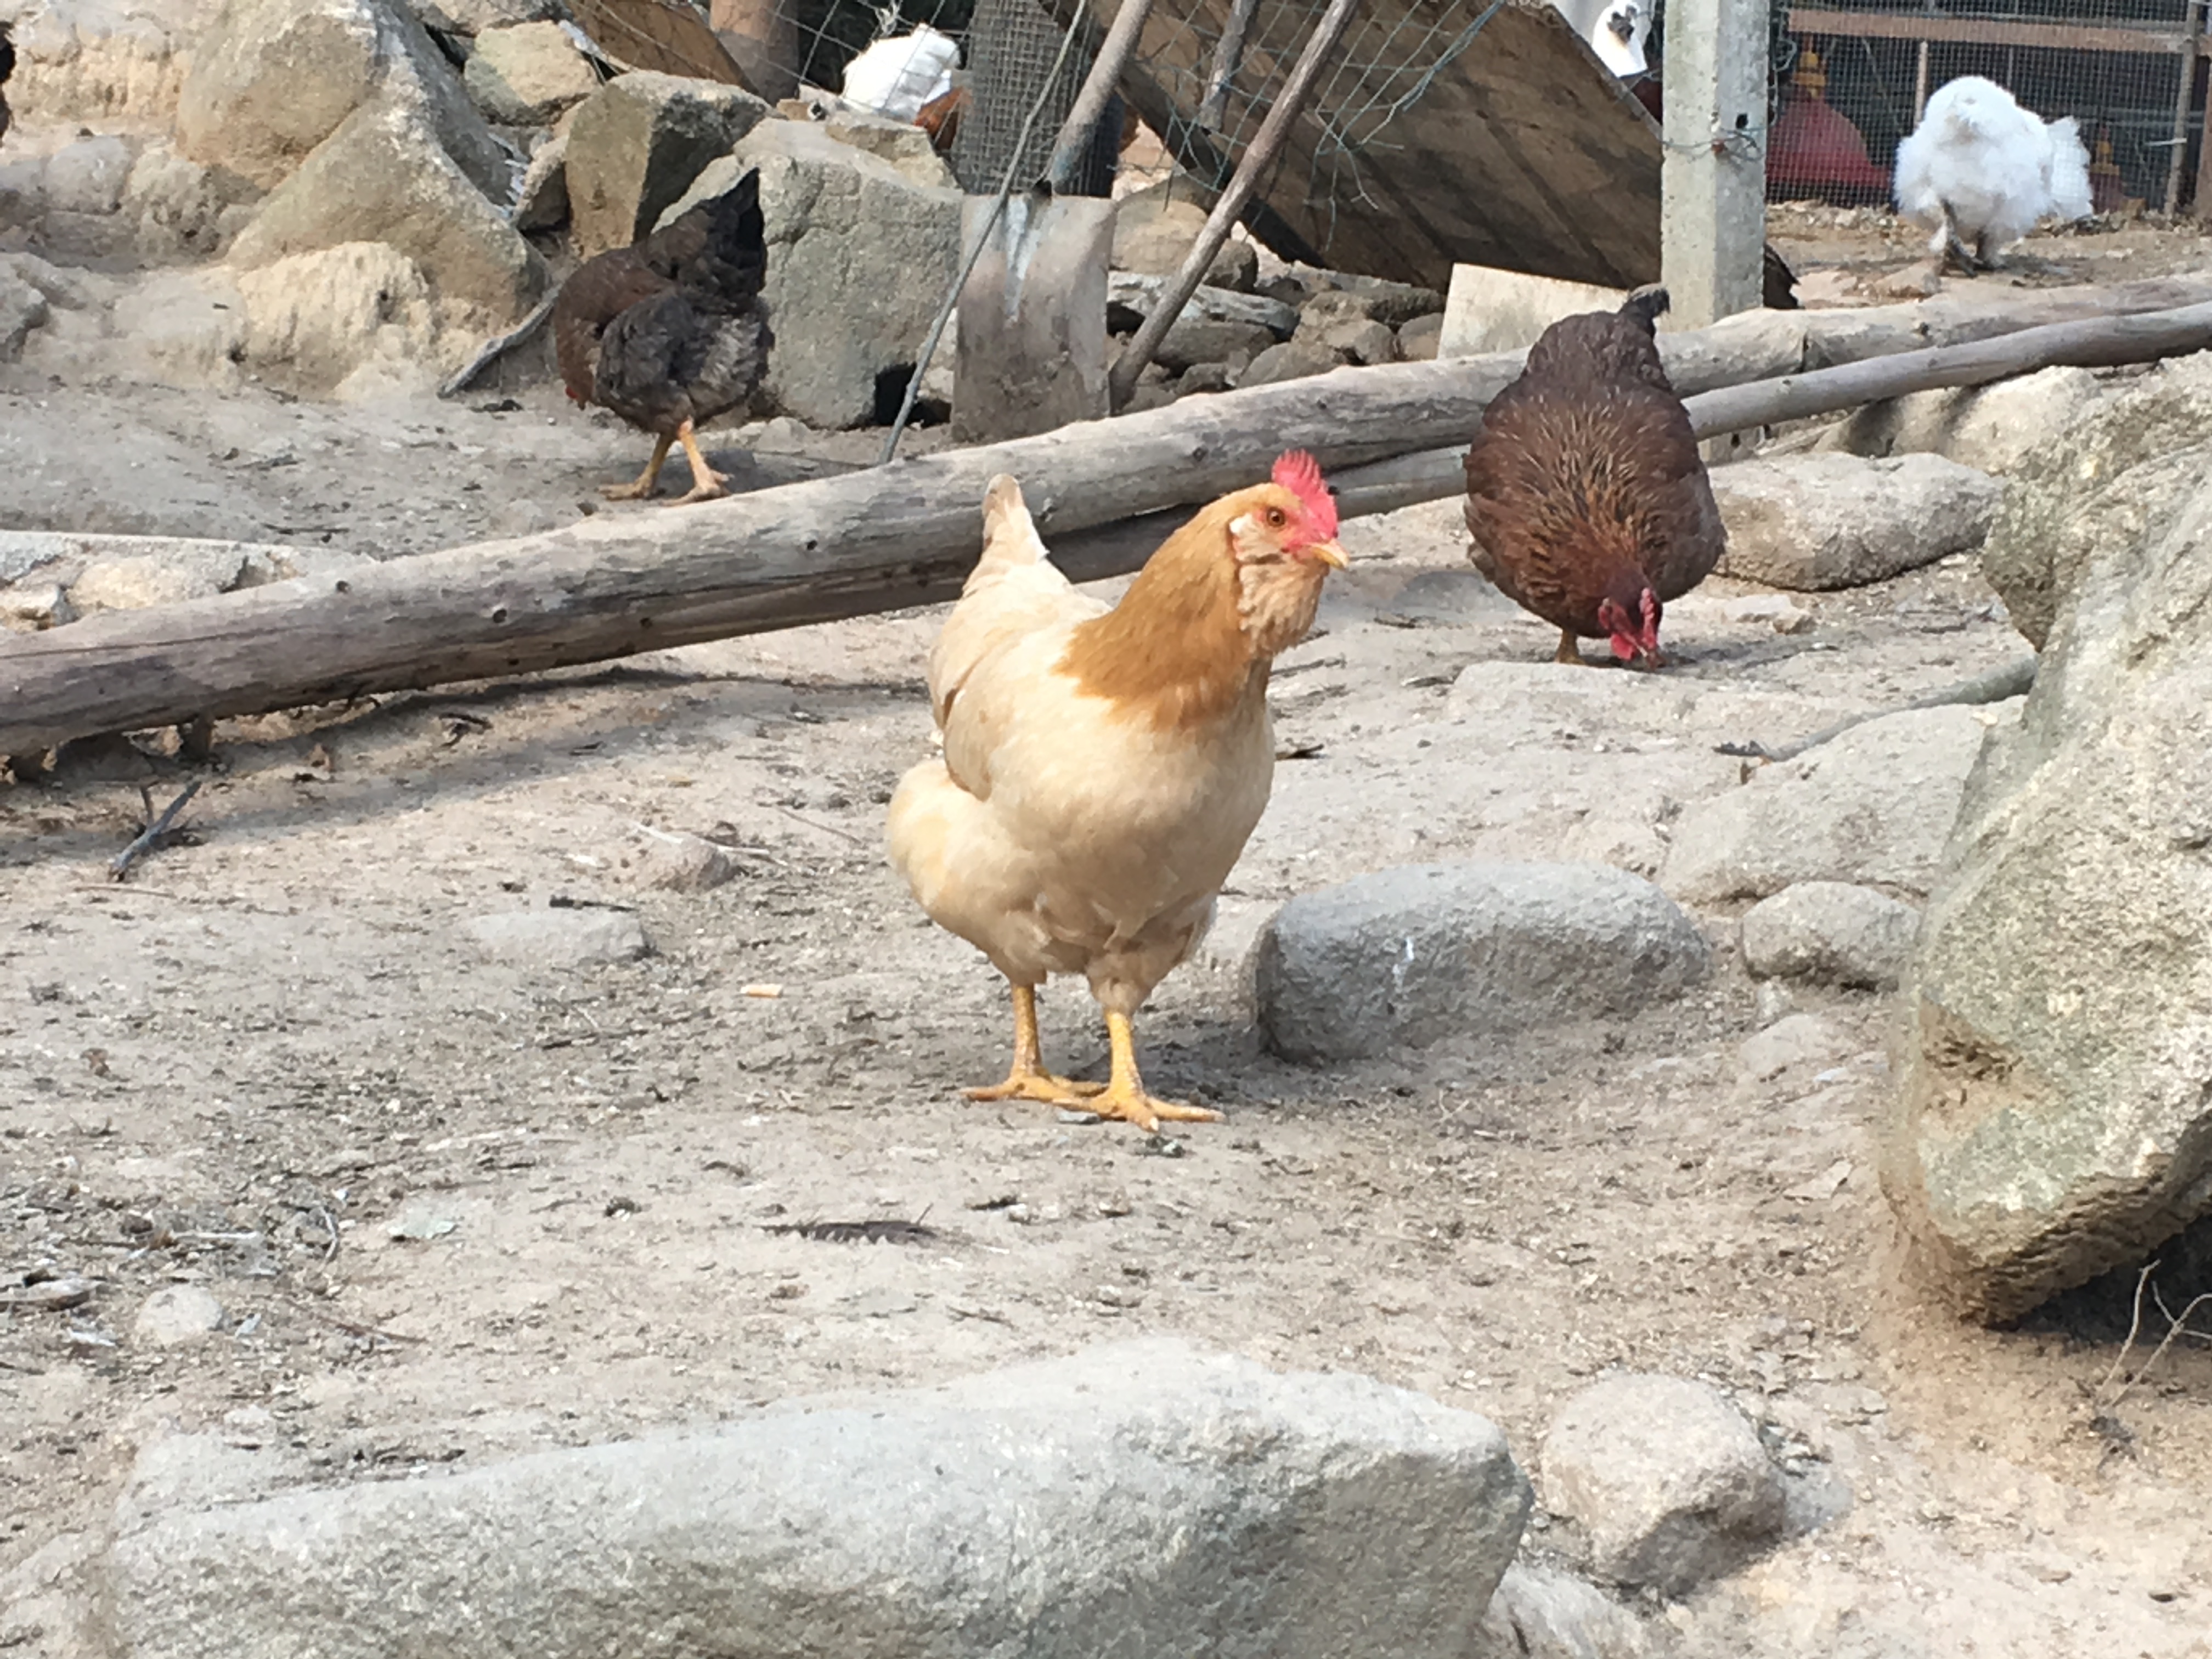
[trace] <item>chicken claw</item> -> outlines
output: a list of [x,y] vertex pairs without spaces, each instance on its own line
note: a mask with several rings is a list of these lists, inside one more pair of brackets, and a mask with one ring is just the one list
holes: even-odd
[[653,455],[638,478],[629,483],[601,486],[600,493],[604,498],[611,501],[648,499],[656,489],[658,477],[673,441],[670,436],[664,435],[657,438]]
[[1112,1054],[1112,1079],[1103,1093],[1059,1103],[1093,1112],[1101,1116],[1131,1122],[1150,1133],[1157,1133],[1161,1121],[1221,1121],[1224,1115],[1218,1111],[1153,1097],[1144,1089],[1137,1066],[1131,1023],[1126,1015],[1109,1012],[1107,1016]]
[[1006,1080],[998,1085],[963,1089],[965,1097],[981,1103],[1020,1098],[1060,1105],[1079,1103],[1104,1091],[1106,1085],[1067,1079],[1043,1070],[1034,988],[1017,985],[1012,988],[1016,1024],[1014,1058]]
[[694,477],[694,488],[671,505],[682,505],[721,497],[726,495],[726,477],[712,468],[699,447],[692,422],[686,420],[679,427],[675,435],[684,447]]

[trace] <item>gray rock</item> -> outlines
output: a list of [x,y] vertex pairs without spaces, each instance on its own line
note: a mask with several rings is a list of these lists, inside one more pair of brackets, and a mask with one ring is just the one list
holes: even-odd
[[596,93],[601,84],[596,71],[556,22],[536,21],[487,29],[478,34],[464,72],[464,86],[489,119],[517,127],[550,125],[562,112]]
[[1328,288],[1354,297],[1364,302],[1365,314],[1395,328],[1425,316],[1441,316],[1445,308],[1445,297],[1432,289],[1349,273],[1311,271],[1302,266],[1301,271],[1308,271],[1310,286],[1317,292]]
[[423,271],[399,250],[381,242],[358,242],[279,259],[260,269],[239,272],[236,281],[246,311],[245,360],[275,378],[278,373],[298,390],[343,400],[433,386],[441,376],[432,345],[439,331],[432,291]]
[[228,592],[238,585],[252,550],[249,544],[201,541],[181,538],[145,538],[143,550],[105,554],[91,560],[69,586],[69,601],[77,612],[137,609],[205,598]]
[[1738,462],[1713,474],[1714,489],[1729,536],[1719,573],[1794,591],[1824,591],[1866,585],[1982,545],[2004,493],[2000,481],[1936,455],[1915,454],[1881,461],[1837,454],[1810,454]]
[[44,181],[47,209],[90,215],[114,214],[119,205],[135,161],[131,143],[116,136],[80,138],[54,153],[46,161]]
[[1179,1659],[1192,1653],[1464,1659],[1518,1541],[1530,1496],[1498,1431],[1487,1421],[1352,1374],[1289,1376],[1150,1340],[989,1373],[936,1389],[793,1404],[720,1428],[542,1454],[458,1474],[351,1486],[169,1516],[121,1533],[109,1555],[117,1650],[137,1659],[382,1659],[397,1653],[528,1653],[546,1659],[710,1650],[741,1659],[866,1651],[945,1659],[1098,1651],[1103,1632],[1118,1659]]
[[727,155],[771,112],[770,106],[741,88],[650,71],[619,76],[576,107],[567,134],[566,178],[575,249],[581,258],[629,245],[654,228],[672,204],[684,198],[709,163]]
[[1889,990],[1899,985],[1910,962],[1919,914],[1912,908],[1870,888],[1844,883],[1816,881],[1794,884],[1756,904],[1742,919],[1742,945],[1747,966],[1753,976],[1796,978],[1852,987]]
[[1678,899],[1696,904],[1765,897],[1799,881],[1838,881],[1877,884],[1917,895],[1927,892],[1936,876],[1966,783],[1986,737],[1983,710],[1953,706],[1901,713],[1867,722],[1790,762],[1765,766],[1741,787],[1690,804],[1677,820],[1660,884]]
[[1914,452],[1931,452],[1987,473],[2007,476],[2039,445],[2069,432],[2106,394],[2105,386],[2091,370],[2075,367],[2055,367],[1985,386],[1932,390],[1866,406],[1823,435],[1818,447],[1866,456],[1884,456]]
[[134,162],[124,189],[123,210],[136,221],[140,251],[155,257],[219,254],[246,202],[259,194],[235,175],[201,165],[179,155],[166,143],[148,144]]
[[1440,313],[1413,319],[1401,325],[1397,331],[1398,356],[1406,361],[1432,361],[1437,357],[1443,327],[1443,317]]
[[757,167],[769,252],[763,300],[776,338],[768,367],[765,398],[775,409],[821,430],[865,425],[873,418],[878,377],[888,370],[911,368],[961,258],[962,194],[916,185],[883,159],[834,140],[815,125],[776,120],[755,127],[732,155],[708,167],[663,222],[692,202],[728,189],[748,167]]
[[566,173],[567,133],[556,132],[533,151],[517,192],[516,202],[509,218],[517,230],[526,233],[556,228],[568,221],[570,210]]
[[192,52],[177,112],[177,149],[190,159],[237,173],[265,190],[290,178],[311,154],[343,132],[349,119],[368,105],[408,112],[477,189],[504,199],[511,186],[507,154],[477,113],[453,70],[411,13],[387,0],[236,0]]
[[[1117,204],[1111,261],[1115,270],[1165,277],[1177,273],[1203,230],[1209,213],[1195,198],[1194,185],[1181,176],[1121,198]],[[1249,292],[1257,280],[1257,254],[1249,244],[1233,240],[1224,242],[1209,264],[1204,281],[1210,287]]]
[[851,106],[841,105],[825,113],[821,130],[832,139],[872,154],[890,164],[915,185],[933,188],[959,189],[958,181],[948,162],[937,151],[928,134],[918,126]]
[[18,125],[145,132],[166,131],[173,122],[182,77],[196,44],[208,33],[217,0],[161,0],[161,4],[118,4],[110,0],[43,0],[43,3],[12,4],[0,9],[13,22],[18,64],[5,93]]
[[38,632],[76,620],[77,613],[69,601],[65,591],[58,582],[44,582],[0,588],[0,627],[13,632]]
[[1884,1145],[1882,1176],[1921,1277],[1969,1315],[2002,1322],[2098,1273],[2139,1261],[2212,1205],[2212,748],[2205,739],[2212,674],[2201,645],[2212,591],[2203,528],[2212,501],[2212,356],[2165,366],[2097,410],[2067,441],[2039,449],[2015,477],[2004,532],[2014,568],[2040,568],[2051,610],[2036,684],[2018,730],[1996,739],[1968,789],[1944,881],[1928,908],[1908,997],[1912,1018],[1899,1111]]
[[1177,379],[1175,389],[1178,397],[1196,394],[1218,393],[1231,389],[1235,380],[1227,362],[1202,362],[1191,365]]
[[1310,308],[1299,325],[1301,336],[1337,354],[1342,359],[1364,366],[1395,361],[1396,337],[1391,327],[1370,317],[1353,317],[1316,324]]
[[1374,304],[1370,298],[1340,289],[1324,288],[1314,293],[1299,308],[1298,337],[1316,337],[1322,331],[1341,323],[1373,320]]
[[1632,1612],[1584,1580],[1554,1569],[1517,1563],[1506,1571],[1494,1595],[1480,1635],[1467,1659],[1646,1659],[1658,1649],[1645,1626]]
[[47,297],[37,289],[0,266],[0,362],[13,362],[20,356],[31,331],[44,325],[50,315]]
[[680,892],[700,892],[726,884],[738,872],[737,861],[726,849],[700,836],[685,835],[650,841],[639,868],[639,879],[646,885]]
[[562,969],[634,960],[650,953],[650,943],[638,918],[628,913],[601,908],[554,909],[549,908],[499,913],[471,919],[464,924],[464,931],[486,957],[531,967]]
[[221,1332],[227,1318],[222,1304],[204,1288],[192,1285],[170,1285],[155,1291],[143,1304],[132,1324],[134,1339],[156,1347],[174,1347],[196,1343]]
[[1294,1060],[1322,1061],[1366,1057],[1449,1036],[1508,1034],[1556,1021],[1632,1013],[1702,980],[1710,969],[1710,949],[1695,923],[1650,882],[1600,865],[1467,862],[1388,869],[1293,899],[1282,907],[1261,938],[1255,982],[1261,1026],[1273,1047]]
[[1542,1472],[1547,1506],[1581,1524],[1589,1537],[1593,1567],[1601,1577],[1675,1596],[1735,1570],[1779,1539],[1787,1522],[1786,1489],[1752,1424],[1715,1389],[1704,1383],[1670,1376],[1632,1374],[1611,1376],[1577,1394],[1561,1408],[1542,1444]]
[[410,0],[411,9],[426,26],[455,36],[475,37],[489,29],[541,21],[558,21],[567,12],[563,0]]
[[1342,365],[1344,360],[1338,353],[1310,339],[1295,339],[1270,346],[1258,355],[1237,379],[1239,387],[1268,385],[1328,372]]
[[319,252],[349,244],[385,243],[413,262],[441,300],[478,307],[487,325],[513,321],[528,309],[548,283],[544,261],[437,143],[434,134],[414,112],[397,104],[369,103],[355,111],[263,204],[255,220],[233,241],[228,258],[233,265],[252,270],[296,254]]
[[1814,1014],[1786,1012],[1738,1047],[1738,1064],[1744,1077],[1753,1082],[1769,1082],[1791,1070],[1826,1065],[1844,1055],[1848,1046],[1843,1034],[1830,1022]]
[[[1193,292],[1177,321],[1194,317],[1264,325],[1275,338],[1288,338],[1296,329],[1299,315],[1294,308],[1268,297],[1202,285]],[[1115,332],[1134,330],[1152,311],[1168,278],[1118,270],[1109,274],[1109,327]]]
[[1156,363],[1177,372],[1197,362],[1250,362],[1276,343],[1271,330],[1257,323],[1216,319],[1204,316],[1187,313],[1177,318],[1162,338],[1154,356]]

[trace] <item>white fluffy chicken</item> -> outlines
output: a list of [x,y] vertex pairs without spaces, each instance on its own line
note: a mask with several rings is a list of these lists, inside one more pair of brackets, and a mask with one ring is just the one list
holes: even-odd
[[1949,81],[1929,99],[1920,125],[1898,146],[1894,179],[1895,198],[1901,214],[1933,234],[1929,252],[1939,263],[1950,252],[1968,270],[1993,269],[1996,254],[2027,234],[2047,214],[2069,221],[2085,217],[2094,210],[2087,155],[2072,117],[2049,122],[2021,107],[2005,88],[1978,76]]

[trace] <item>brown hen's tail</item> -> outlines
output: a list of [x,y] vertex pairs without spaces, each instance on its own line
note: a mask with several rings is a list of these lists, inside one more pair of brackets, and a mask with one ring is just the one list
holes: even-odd
[[1639,325],[1647,334],[1656,334],[1656,319],[1669,311],[1671,305],[1670,295],[1663,285],[1653,284],[1638,289],[1631,293],[1620,308],[1619,315]]

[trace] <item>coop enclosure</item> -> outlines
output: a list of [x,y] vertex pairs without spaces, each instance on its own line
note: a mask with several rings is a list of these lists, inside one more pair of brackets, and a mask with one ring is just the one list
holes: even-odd
[[[1873,165],[1887,172],[1899,139],[1911,130],[1929,93],[1961,75],[1981,75],[2009,88],[2023,105],[2049,118],[2075,116],[2091,153],[2098,208],[2111,212],[2135,199],[2154,210],[2187,210],[2201,200],[2212,205],[2212,185],[2199,185],[2205,155],[2205,0],[1827,0],[1819,5],[1788,5],[1786,24],[1794,60],[1784,100],[1821,96],[1859,131]],[[1884,192],[1863,185],[1820,191],[1838,201],[1880,201]]]
[[[1438,286],[1455,262],[1491,264],[1605,285],[1631,286],[1657,276],[1659,141],[1666,0],[1622,0],[1654,13],[1645,76],[1618,82],[1551,0],[1364,0],[1246,221],[1282,256]],[[2079,120],[2100,210],[2212,208],[2206,130],[2207,0],[1770,0],[1768,51],[1776,69],[1767,150],[1770,198],[1885,203],[1895,149],[1934,89],[1961,74],[1988,76],[2042,114]],[[954,37],[969,98],[949,159],[964,189],[980,192],[1036,176],[1113,0],[710,0],[714,23],[739,59],[773,58],[783,84],[840,88],[847,64],[872,42],[926,25]],[[1122,90],[1200,191],[1224,182],[1272,104],[1327,0],[1157,0]],[[1078,188],[1109,189],[1118,133],[1109,121]],[[1016,164],[1015,136],[1027,119],[1032,132]],[[1058,49],[1071,21],[1079,31],[1064,56]]]

